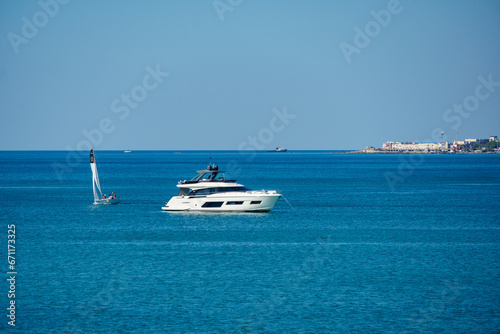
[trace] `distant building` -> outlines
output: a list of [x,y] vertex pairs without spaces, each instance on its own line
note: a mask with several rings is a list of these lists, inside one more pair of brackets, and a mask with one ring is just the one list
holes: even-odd
[[427,151],[431,151],[436,150],[439,148],[439,144],[437,143],[416,143],[414,144],[416,150]]
[[[477,148],[485,145],[489,142],[500,142],[497,136],[490,136],[489,139],[484,139],[468,138],[462,141],[456,140],[452,142],[432,143],[434,142],[394,142],[390,141],[383,143],[382,147],[377,151],[404,152],[417,153],[428,152],[432,153],[447,152],[460,152],[485,151],[484,147],[479,150]],[[499,151],[497,147],[494,151]]]
[[384,144],[383,142],[382,149],[385,150],[392,150],[392,146],[393,142],[385,142]]
[[439,149],[444,150],[448,150],[449,148],[449,142],[447,141],[443,143],[438,143],[438,145]]
[[407,142],[403,143],[399,142],[387,142],[382,145],[382,150],[391,151],[426,151],[424,152],[433,151],[445,150],[449,149],[449,142],[442,143],[420,142],[417,143],[413,142]]
[[365,148],[364,151],[367,152],[374,152],[376,151],[375,147],[371,146],[369,146]]

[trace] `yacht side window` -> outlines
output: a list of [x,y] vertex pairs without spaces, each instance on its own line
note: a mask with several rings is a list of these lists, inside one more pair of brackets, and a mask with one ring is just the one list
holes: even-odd
[[197,196],[208,195],[214,193],[213,188],[206,188],[204,189],[199,189],[191,191],[188,195],[191,196]]
[[183,196],[188,195],[189,189],[185,188],[180,188],[178,196]]

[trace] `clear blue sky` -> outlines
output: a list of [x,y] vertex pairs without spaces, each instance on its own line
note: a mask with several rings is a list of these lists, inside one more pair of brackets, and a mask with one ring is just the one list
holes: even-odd
[[[97,1],[67,0],[15,1],[1,0],[0,5],[0,150],[85,148],[88,140],[81,131],[87,131],[96,149],[234,150],[285,145],[288,149],[358,149],[371,145],[378,147],[385,141],[425,141],[441,128],[449,138],[454,139],[457,128],[461,139],[500,135],[500,1],[398,1],[225,0]],[[453,104],[465,104],[469,110],[453,110]]]

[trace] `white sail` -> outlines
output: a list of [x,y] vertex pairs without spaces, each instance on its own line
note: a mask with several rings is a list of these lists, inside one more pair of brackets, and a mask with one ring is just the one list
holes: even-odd
[[91,149],[90,156],[90,164],[92,172],[93,191],[94,197],[94,203],[98,201],[103,197],[101,189],[98,175],[97,168],[93,151],[93,149]]

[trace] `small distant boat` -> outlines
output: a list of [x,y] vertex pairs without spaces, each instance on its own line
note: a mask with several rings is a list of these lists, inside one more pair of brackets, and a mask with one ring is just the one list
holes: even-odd
[[124,153],[130,153],[133,151],[129,150],[125,150]]
[[268,150],[268,152],[287,152],[287,149],[282,146],[280,147],[276,147],[276,149],[272,150]]
[[102,193],[99,180],[94,153],[93,149],[91,149],[90,156],[90,164],[92,172],[93,189],[94,199],[94,204],[116,204],[120,203],[121,198],[116,198],[116,196],[111,196],[107,197]]

